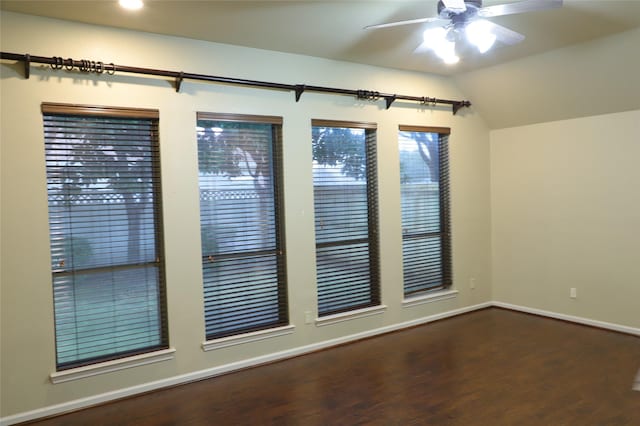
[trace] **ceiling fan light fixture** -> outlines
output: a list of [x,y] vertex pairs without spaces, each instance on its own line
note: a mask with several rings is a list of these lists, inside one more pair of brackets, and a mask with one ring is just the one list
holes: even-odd
[[425,46],[435,51],[439,46],[447,41],[447,32],[444,27],[437,27],[435,28],[431,28],[424,31],[423,36],[424,46]]
[[433,48],[436,55],[441,58],[444,62],[448,64],[452,64],[457,63],[459,59],[456,54],[455,49],[455,42],[443,39],[439,45]]
[[423,36],[424,41],[423,46],[431,50],[447,64],[454,64],[458,62],[460,58],[456,55],[455,48],[455,42],[448,39],[448,31],[442,27],[436,27],[424,31]]
[[467,25],[465,29],[466,36],[469,42],[477,47],[480,53],[485,53],[493,46],[496,40],[496,36],[492,31],[491,25],[488,21],[482,20],[475,20]]

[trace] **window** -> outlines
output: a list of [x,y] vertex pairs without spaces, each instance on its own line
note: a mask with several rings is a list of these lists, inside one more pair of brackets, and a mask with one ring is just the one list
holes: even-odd
[[161,214],[158,127],[158,111],[74,106],[44,103],[42,107],[44,123],[56,342],[57,369],[61,370],[168,347],[166,320],[163,252],[160,232]]
[[284,250],[281,179],[281,117],[275,117],[198,113],[197,118],[201,226],[206,333],[207,339],[211,339],[274,327],[288,324],[288,315]]
[[449,129],[411,126],[400,126],[399,141],[403,245],[404,297],[429,290],[447,288],[452,284],[449,223],[449,192],[448,141]]
[[324,316],[380,304],[378,249],[376,158],[376,124],[312,120],[313,173],[318,297],[318,315]]

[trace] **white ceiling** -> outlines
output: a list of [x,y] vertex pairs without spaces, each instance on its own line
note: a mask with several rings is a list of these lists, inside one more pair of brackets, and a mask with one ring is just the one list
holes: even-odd
[[[70,1],[45,0],[2,1],[0,7],[5,10],[82,22],[272,50],[367,64],[447,75],[460,74],[625,31],[640,26],[640,0],[565,0],[564,8],[493,18],[494,22],[526,35],[525,41],[515,46],[499,45],[483,56],[470,51],[456,66],[446,66],[429,52],[413,53],[421,42],[422,24],[374,30],[363,30],[363,26],[384,22],[436,16],[437,0],[432,0],[254,1],[193,1],[145,0],[145,6],[141,11],[131,12],[118,8],[116,0]],[[484,0],[484,6],[512,2],[514,0]]]

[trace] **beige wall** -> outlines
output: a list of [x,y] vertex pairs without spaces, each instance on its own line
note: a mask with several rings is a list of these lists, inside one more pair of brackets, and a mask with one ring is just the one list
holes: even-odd
[[[639,110],[491,131],[492,247],[493,297],[498,301],[638,328],[640,322],[640,114]],[[570,299],[570,288],[577,288],[577,299]]]
[[[34,65],[29,81],[22,77],[21,64],[2,61],[1,69],[1,336],[1,416],[7,416],[203,370],[267,354],[284,351],[413,320],[491,300],[490,254],[489,133],[482,119],[471,109],[454,117],[449,110],[435,110],[398,103],[386,111],[382,102],[373,104],[346,97],[305,93],[297,104],[292,93],[186,82],[179,94],[172,89],[172,81],[120,74],[98,78]],[[159,108],[170,340],[177,353],[174,360],[55,385],[50,383],[49,374],[55,370],[55,358],[42,121],[40,103],[57,102],[151,108]],[[200,347],[204,334],[200,249],[195,122],[197,111],[282,115],[284,120],[285,203],[291,321],[296,327],[294,334],[205,353]],[[305,325],[303,311],[315,311],[315,281],[310,119],[315,118],[378,122],[381,237],[382,298],[389,309],[382,315],[321,327]],[[121,64],[289,83],[300,83],[459,99],[464,98],[449,79],[320,59],[63,22],[3,12],[1,24],[1,47],[3,51],[96,60]],[[460,292],[456,298],[410,308],[402,308],[401,255],[397,130],[399,124],[447,126],[453,130],[450,137],[454,287]],[[467,285],[471,276],[478,281],[473,292]]]

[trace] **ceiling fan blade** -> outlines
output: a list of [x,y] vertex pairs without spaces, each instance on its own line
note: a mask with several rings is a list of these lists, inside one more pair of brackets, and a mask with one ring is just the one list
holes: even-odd
[[522,13],[526,12],[558,8],[562,7],[563,0],[524,0],[520,2],[485,7],[478,10],[477,13],[478,17],[489,18],[499,16]]
[[446,23],[449,21],[434,17],[428,18],[422,18],[410,20],[400,21],[388,23],[379,24],[371,25],[364,27],[365,30],[372,29],[377,29],[398,26],[414,24],[423,23],[430,23],[439,22]]
[[455,13],[461,13],[465,11],[466,11],[466,6],[464,0],[442,0],[442,2],[446,8]]
[[496,39],[505,44],[509,45],[513,45],[523,41],[526,37],[524,35],[505,27],[494,23],[490,21],[484,21],[488,23],[487,25],[490,30],[496,37]]

